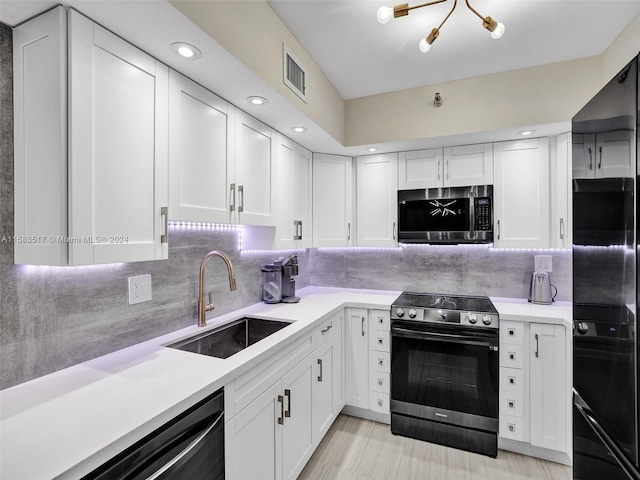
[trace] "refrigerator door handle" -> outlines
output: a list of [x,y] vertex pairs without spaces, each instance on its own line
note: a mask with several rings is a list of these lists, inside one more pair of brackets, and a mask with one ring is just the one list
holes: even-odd
[[593,413],[586,403],[575,389],[573,389],[574,401],[574,405],[594,432],[609,451],[620,467],[631,480],[640,480],[640,474],[629,460],[624,454],[620,448],[599,423],[594,416]]

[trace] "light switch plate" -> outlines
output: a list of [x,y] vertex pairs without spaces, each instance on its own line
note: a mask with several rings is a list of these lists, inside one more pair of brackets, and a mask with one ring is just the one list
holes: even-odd
[[549,273],[552,272],[552,255],[535,255],[535,272],[545,272]]
[[151,275],[147,274],[128,278],[128,290],[129,304],[132,305],[152,300],[152,294]]

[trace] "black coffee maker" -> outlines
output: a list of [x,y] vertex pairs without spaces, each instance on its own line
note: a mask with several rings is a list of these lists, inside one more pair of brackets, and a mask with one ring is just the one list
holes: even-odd
[[281,258],[277,260],[272,264],[267,264],[262,268],[263,284],[263,301],[266,303],[295,303],[299,302],[300,298],[295,296],[295,281],[292,277],[298,274],[298,263],[297,254],[293,254],[285,258]]

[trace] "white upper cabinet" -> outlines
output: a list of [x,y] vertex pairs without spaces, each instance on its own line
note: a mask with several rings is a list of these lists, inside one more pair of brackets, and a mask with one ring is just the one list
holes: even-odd
[[360,157],[356,158],[357,198],[357,245],[364,247],[390,247],[397,246],[397,154],[392,153]]
[[635,133],[630,130],[615,130],[607,132],[603,132],[595,134],[573,134],[573,179],[600,178],[634,177],[635,165],[631,163],[633,158],[632,151],[635,140]]
[[234,180],[230,186],[232,197],[232,222],[247,225],[276,226],[276,178],[275,174],[276,150],[276,136],[274,130],[242,111],[236,109],[235,130],[235,147]]
[[468,145],[404,152],[399,152],[398,189],[411,189],[445,187],[481,185],[493,184],[493,157],[491,144]]
[[[60,7],[16,29],[31,35],[41,29],[39,40],[34,39],[34,49],[17,33],[16,82],[24,87],[16,89],[16,134],[19,144],[16,166],[17,177],[16,212],[21,219],[16,226],[16,235],[41,234],[50,245],[34,254],[16,248],[16,262],[57,265],[80,265],[153,260],[168,258],[166,227],[168,198],[168,68],[73,10],[68,10],[68,63],[65,54],[65,11]],[[33,208],[52,218],[34,230],[30,223],[34,221]],[[54,180],[53,185],[42,190],[35,189],[43,180],[42,174]],[[54,110],[37,119],[46,109],[42,105],[51,105]],[[68,96],[65,103],[64,90],[68,80]],[[64,124],[68,125],[68,146],[66,140]],[[68,183],[65,190],[63,180],[68,173]],[[32,61],[45,60],[34,68]],[[57,191],[48,198],[51,188]],[[47,55],[56,55],[53,62]],[[54,76],[53,85],[47,85]]]
[[227,160],[230,156],[227,148],[231,145],[229,125],[233,128],[232,118],[228,116],[229,105],[219,97],[175,71],[170,71],[169,118],[169,219],[174,220],[213,223],[230,223],[229,192],[228,183],[229,176]]
[[353,245],[353,191],[353,169],[351,157],[323,154],[313,154],[313,247],[343,247]]
[[555,156],[552,156],[551,169],[551,229],[550,248],[571,248],[572,244],[572,190],[571,186],[572,164],[572,146],[570,133],[559,135],[555,141]]
[[494,143],[494,245],[499,248],[547,248],[549,244],[549,141],[545,138]]

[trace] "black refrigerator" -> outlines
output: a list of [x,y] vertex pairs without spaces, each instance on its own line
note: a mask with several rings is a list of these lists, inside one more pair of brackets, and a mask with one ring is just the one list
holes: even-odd
[[638,61],[636,57],[617,75],[572,119],[573,215],[573,393],[573,478],[583,480],[598,479],[617,480],[640,479],[639,446],[639,389],[638,369],[639,354],[637,316],[639,273],[637,248],[640,228],[636,219],[640,213],[638,206],[639,190],[637,158],[638,144]]

